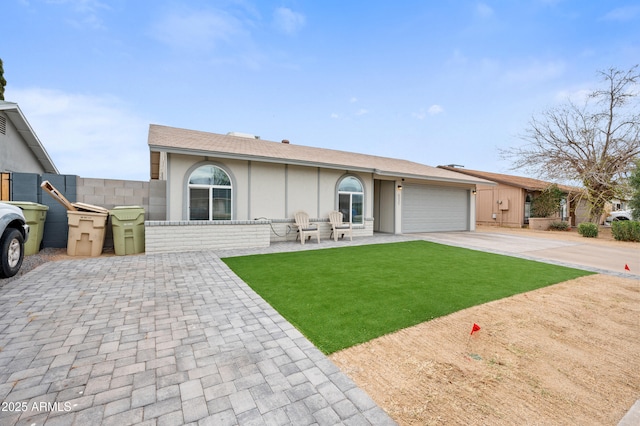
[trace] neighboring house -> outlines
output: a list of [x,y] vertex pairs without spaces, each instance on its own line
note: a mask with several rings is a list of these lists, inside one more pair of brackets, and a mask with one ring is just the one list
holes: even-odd
[[[294,239],[296,234],[290,230],[294,212],[302,210],[318,221],[324,221],[333,209],[343,212],[344,220],[353,223],[354,235],[371,235],[375,232],[402,233],[445,231],[467,231],[475,229],[475,198],[473,192],[478,184],[491,185],[487,180],[409,161],[292,144],[287,141],[270,142],[251,135],[232,133],[226,135],[154,125],[150,125],[148,142],[151,155],[151,179],[167,180],[167,221],[247,221],[268,220],[271,226],[270,241]],[[321,230],[323,239],[328,236],[328,225]]]
[[58,171],[47,152],[16,103],[0,101],[0,172],[51,173],[57,174]]
[[0,100],[0,200],[7,201],[11,199],[11,191],[12,173],[34,173],[38,174],[47,173],[59,174],[57,169],[40,141],[17,104]]
[[[495,182],[497,186],[478,185],[476,204],[476,218],[477,224],[513,227],[522,227],[529,223],[531,201],[552,183],[545,181],[531,178],[459,168],[448,166],[437,166],[445,170],[454,171],[474,177],[486,179]],[[585,201],[580,198],[581,189],[558,184],[559,189],[566,193],[567,197],[564,201],[561,212],[558,212],[557,218],[568,221],[573,226],[588,220],[588,211]]]

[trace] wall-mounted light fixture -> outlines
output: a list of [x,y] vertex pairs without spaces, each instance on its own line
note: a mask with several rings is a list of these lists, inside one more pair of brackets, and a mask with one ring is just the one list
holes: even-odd
[[402,185],[398,185],[397,188],[398,190],[402,190]]
[[477,193],[476,189],[473,189],[472,192],[473,195],[476,195]]

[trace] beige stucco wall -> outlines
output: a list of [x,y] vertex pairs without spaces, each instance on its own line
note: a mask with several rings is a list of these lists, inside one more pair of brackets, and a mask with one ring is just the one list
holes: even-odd
[[[243,209],[238,211],[239,219],[262,218],[281,218],[286,217],[286,194],[285,190],[286,174],[285,166],[280,164],[259,163],[251,162],[250,167],[250,180],[246,184],[238,184],[237,191],[234,191],[234,196],[241,197],[249,200],[250,208],[246,213]],[[248,173],[249,166],[245,161],[245,167]],[[252,192],[248,193],[249,184]]]
[[[188,220],[186,188],[189,174],[201,164],[215,164],[227,171],[232,179],[233,193],[233,220],[250,220],[261,218],[273,220],[290,219],[297,210],[304,210],[313,218],[326,218],[331,211],[337,209],[337,184],[340,179],[348,174],[344,171],[332,169],[260,162],[173,154],[168,154],[167,159],[167,189],[168,211],[167,220],[172,221]],[[371,219],[373,212],[373,178],[371,174],[357,173],[348,173],[359,178],[364,185],[365,195],[364,217]]]
[[[396,217],[400,217],[399,203],[396,202],[397,182],[394,180],[374,180],[374,189],[375,193],[373,203],[373,216],[377,219],[374,223],[374,230],[379,232],[394,233],[400,227],[396,228]],[[395,210],[397,204],[398,209],[397,216]]]

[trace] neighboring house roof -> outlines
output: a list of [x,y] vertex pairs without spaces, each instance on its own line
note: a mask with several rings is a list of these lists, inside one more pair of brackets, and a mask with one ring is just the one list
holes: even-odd
[[150,124],[148,143],[151,151],[160,151],[175,153],[261,161],[373,173],[385,176],[414,178],[456,183],[493,185],[494,183],[481,178],[466,176],[455,171],[446,170],[409,161],[328,149],[276,142],[238,136],[211,133],[170,127]]
[[17,103],[2,101],[0,101],[0,111],[2,111],[6,114],[13,125],[24,140],[42,166],[45,172],[59,174],[58,170],[42,144],[26,119]]
[[[554,183],[536,179],[511,175],[488,172],[468,169],[458,168],[447,166],[439,166],[437,167],[447,170],[454,171],[468,175],[490,180],[497,183],[508,185],[524,189],[528,191],[542,191]],[[567,193],[572,193],[581,192],[580,188],[560,184],[556,184],[559,189]]]

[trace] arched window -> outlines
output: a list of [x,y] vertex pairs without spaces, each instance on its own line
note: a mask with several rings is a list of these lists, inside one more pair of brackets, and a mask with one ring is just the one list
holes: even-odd
[[230,220],[232,217],[232,190],[231,181],[226,172],[219,167],[212,165],[203,165],[192,172],[189,178],[188,185],[188,199],[189,220]]
[[338,186],[338,210],[343,213],[343,221],[355,224],[364,224],[363,218],[364,194],[363,186],[360,180],[353,176],[347,176],[341,180]]

